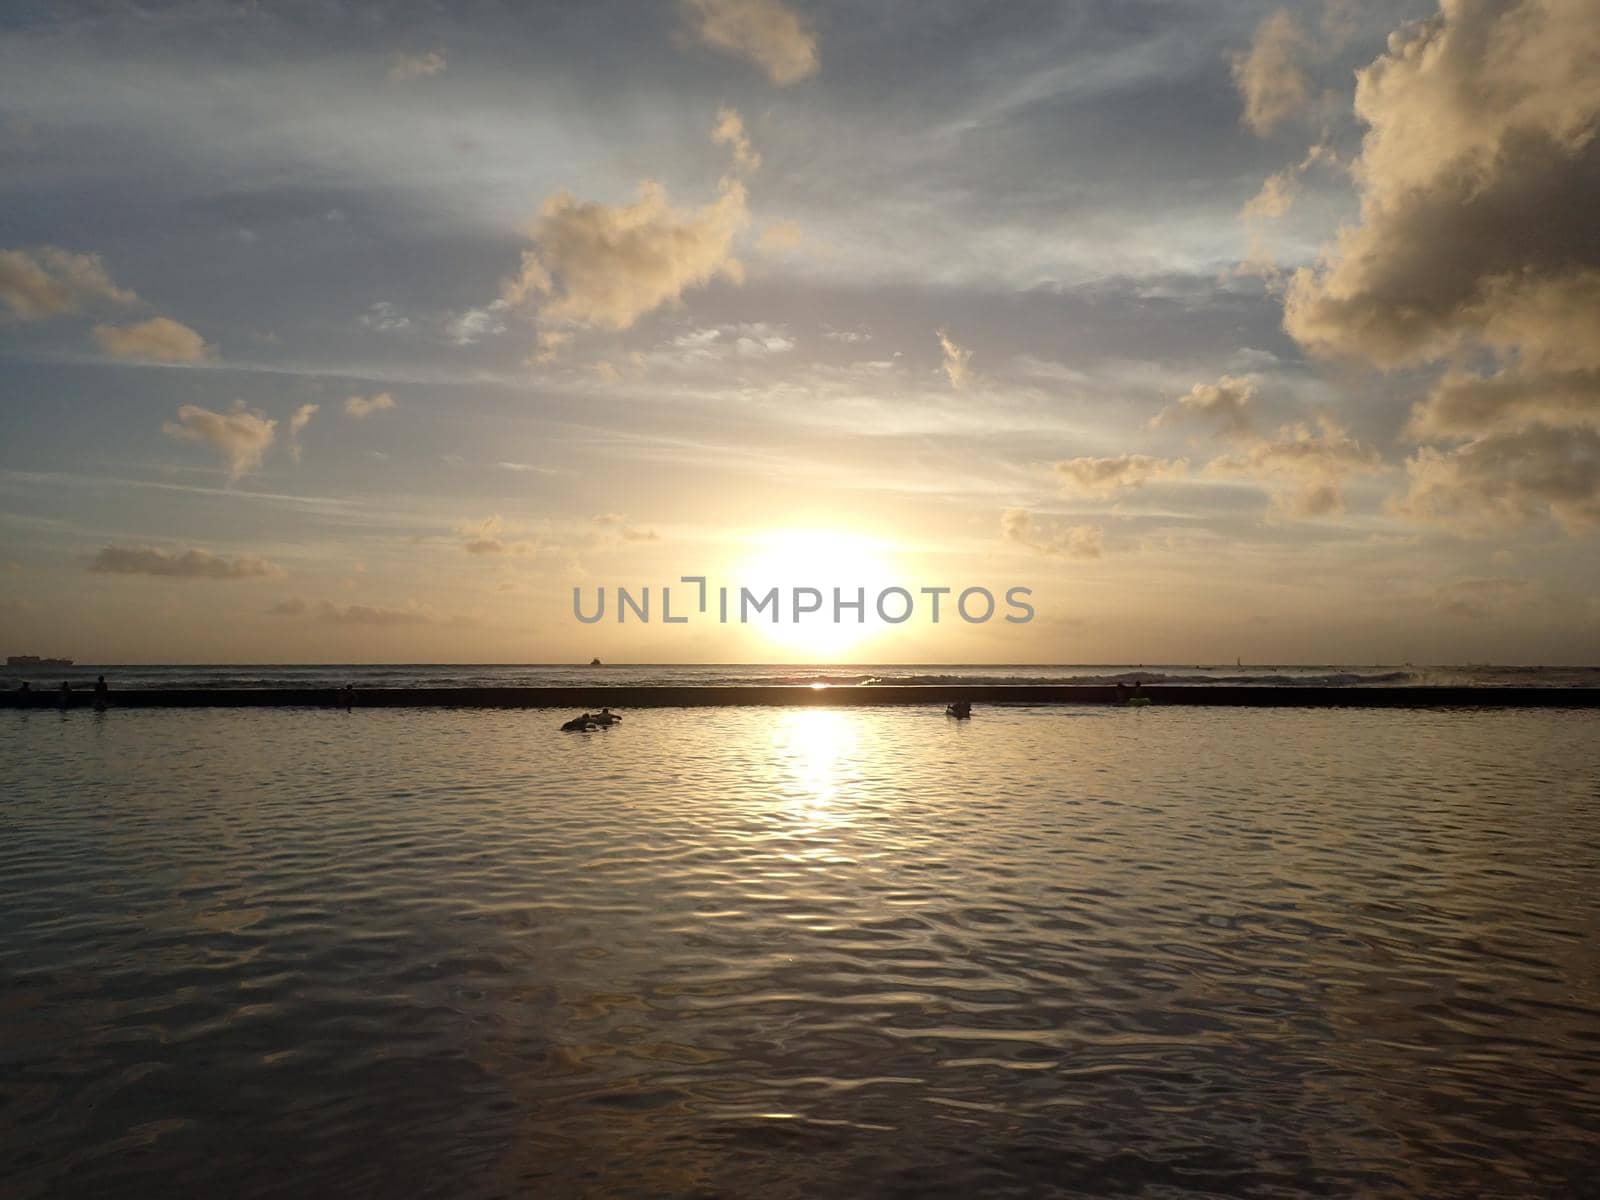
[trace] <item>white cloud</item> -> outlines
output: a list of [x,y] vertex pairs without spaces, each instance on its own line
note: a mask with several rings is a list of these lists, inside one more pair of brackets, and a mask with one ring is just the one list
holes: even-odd
[[647,312],[680,299],[685,291],[720,277],[742,281],[742,266],[732,253],[734,238],[749,222],[744,185],[736,180],[724,180],[718,200],[697,209],[675,209],[659,182],[644,183],[634,204],[613,206],[597,202],[580,202],[564,191],[547,200],[531,229],[535,247],[523,253],[520,273],[504,285],[503,298],[512,306],[536,309],[542,321],[625,330]]
[[301,446],[298,440],[299,436],[319,409],[318,405],[309,403],[298,406],[290,419],[288,433],[288,445],[291,455],[296,462],[301,459]]
[[1223,375],[1215,384],[1197,383],[1174,404],[1162,410],[1150,423],[1154,426],[1170,425],[1193,420],[1211,420],[1217,423],[1219,433],[1229,435],[1243,434],[1250,430],[1252,423],[1251,413],[1256,392],[1251,380]]
[[220,451],[229,465],[232,476],[236,479],[248,471],[259,466],[266,452],[275,441],[277,422],[247,408],[243,400],[237,400],[229,413],[217,413],[192,404],[179,407],[177,421],[165,423],[162,428],[166,434],[179,440],[206,443]]
[[1243,121],[1256,134],[1265,135],[1300,113],[1308,103],[1311,87],[1303,65],[1303,58],[1308,46],[1306,36],[1287,9],[1279,8],[1260,21],[1248,51],[1233,55],[1232,66],[1234,82],[1244,102]]
[[369,396],[351,395],[344,400],[343,409],[346,416],[355,419],[361,419],[378,412],[390,410],[396,407],[396,403],[392,395],[386,391]]
[[[1411,435],[1446,444],[1422,449],[1409,461],[1410,489],[1395,510],[1468,530],[1488,530],[1548,514],[1570,531],[1589,528],[1600,505],[1600,476],[1592,461],[1600,427],[1600,248],[1593,215],[1600,177],[1600,10],[1584,0],[1529,0],[1500,4],[1448,0],[1437,15],[1392,34],[1387,52],[1358,74],[1355,110],[1368,127],[1353,172],[1361,198],[1361,220],[1342,229],[1318,267],[1297,271],[1286,294],[1285,328],[1313,353],[1359,359],[1385,370],[1447,361],[1454,365],[1412,414]],[[1473,360],[1485,365],[1477,375],[1462,365]]]
[[941,329],[936,333],[943,355],[942,367],[953,388],[960,390],[966,386],[970,378],[969,362],[971,357],[971,351],[960,347],[950,338],[945,330]]
[[1001,528],[1005,540],[1026,546],[1042,554],[1078,559],[1096,559],[1103,555],[1103,532],[1100,527],[1082,524],[1068,525],[1057,522],[1040,522],[1026,509],[1012,508],[1002,513]]
[[740,113],[724,105],[717,112],[711,135],[712,141],[716,144],[729,146],[733,154],[736,168],[747,173],[757,171],[761,164],[761,156],[753,148],[745,130]]
[[1188,463],[1186,459],[1169,460],[1141,454],[1124,454],[1111,457],[1083,457],[1057,462],[1054,466],[1064,490],[1109,495],[1123,490],[1137,488],[1152,480],[1182,477],[1188,473]]
[[197,332],[187,326],[166,317],[156,317],[126,326],[96,325],[93,331],[96,340],[104,351],[114,357],[162,362],[197,362],[212,357],[214,352]]
[[98,255],[73,253],[56,247],[42,247],[35,250],[0,250],[0,298],[13,318],[28,321],[73,314],[93,305],[128,305],[138,302],[136,294],[113,283]]
[[775,86],[787,86],[815,74],[820,64],[815,36],[795,12],[778,0],[682,0],[684,12],[693,33],[708,47],[759,66]]

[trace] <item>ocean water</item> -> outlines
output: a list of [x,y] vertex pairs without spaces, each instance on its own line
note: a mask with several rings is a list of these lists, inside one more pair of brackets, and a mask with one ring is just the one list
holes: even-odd
[[78,689],[92,685],[97,674],[104,673],[113,689],[338,687],[353,682],[358,688],[507,686],[512,687],[613,685],[629,686],[825,685],[843,687],[867,684],[1109,684],[1142,680],[1147,683],[1275,686],[1355,686],[1398,685],[1600,687],[1600,667],[1465,666],[1243,665],[1168,664],[968,665],[847,664],[837,665],[666,664],[558,665],[473,664],[155,665],[79,664],[69,668],[0,667],[0,690],[13,690],[26,678],[37,691],[54,691],[64,679]]
[[1600,1090],[1600,715],[1592,711],[1116,709],[982,708],[970,723],[907,708],[642,710],[602,733],[560,734],[549,712],[363,710],[0,712],[0,1195],[41,1196],[799,1197],[836,1196],[1592,1196]]

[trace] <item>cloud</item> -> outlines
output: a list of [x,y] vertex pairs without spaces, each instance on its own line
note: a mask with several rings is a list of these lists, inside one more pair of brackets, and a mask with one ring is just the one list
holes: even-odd
[[454,345],[463,346],[475,344],[486,336],[502,334],[508,329],[503,315],[509,307],[505,301],[497,299],[480,308],[470,308],[459,314],[448,316],[443,323],[444,336]]
[[369,396],[353,395],[346,398],[343,407],[346,416],[355,419],[361,419],[377,412],[390,410],[396,407],[396,403],[392,395],[386,391]]
[[781,220],[767,224],[762,230],[757,240],[758,248],[764,253],[783,253],[797,248],[805,238],[802,228],[797,222],[790,220]]
[[1112,457],[1082,457],[1053,464],[1064,490],[1103,494],[1111,494],[1121,490],[1136,488],[1151,480],[1182,477],[1188,473],[1187,459],[1168,460],[1140,454],[1125,454]]
[[476,523],[468,522],[458,526],[458,532],[467,539],[462,548],[470,555],[524,555],[532,553],[535,547],[527,541],[506,541],[504,537],[506,530],[503,520],[498,513]]
[[299,434],[304,430],[319,409],[319,405],[307,403],[299,406],[290,418],[288,433],[288,445],[292,458],[298,462],[301,456],[301,447],[298,441]]
[[1274,511],[1296,519],[1334,515],[1344,510],[1343,482],[1352,475],[1385,470],[1381,454],[1352,437],[1347,430],[1329,417],[1321,417],[1314,428],[1302,422],[1281,427],[1273,436],[1250,439],[1238,452],[1211,460],[1206,469],[1210,474],[1248,476],[1264,480],[1271,491]]
[[222,453],[235,479],[259,465],[267,451],[275,441],[277,422],[247,408],[243,400],[237,400],[229,413],[217,413],[192,404],[179,407],[177,422],[164,423],[162,432],[179,440],[207,443]]
[[179,551],[169,551],[150,546],[121,546],[107,545],[98,552],[88,568],[91,572],[113,574],[138,574],[172,578],[227,580],[278,578],[287,574],[280,566],[258,557],[245,555],[230,559],[196,548]]
[[292,617],[308,616],[328,623],[385,626],[425,624],[432,623],[433,617],[422,607],[396,608],[358,604],[337,605],[325,600],[313,603],[300,598],[291,598],[280,602],[268,610],[271,614]]
[[1269,220],[1283,217],[1290,211],[1297,196],[1299,185],[1297,172],[1291,168],[1274,173],[1266,179],[1255,196],[1244,205],[1240,215],[1247,220]]
[[1151,425],[1157,427],[1195,420],[1211,420],[1217,423],[1219,435],[1236,435],[1249,432],[1252,425],[1251,411],[1256,393],[1253,381],[1223,375],[1215,384],[1196,384],[1174,404],[1164,409],[1152,419]]
[[705,285],[718,276],[742,282],[743,266],[732,254],[734,237],[749,224],[746,191],[741,181],[723,179],[718,199],[698,209],[674,209],[662,184],[650,180],[641,185],[635,204],[611,206],[598,202],[580,202],[563,190],[546,201],[530,231],[536,248],[523,252],[520,274],[503,285],[502,298],[516,307],[535,307],[542,320],[623,331],[640,317],[664,304],[678,301],[688,288]]
[[1286,9],[1280,8],[1270,14],[1257,25],[1249,50],[1232,56],[1232,72],[1235,85],[1244,102],[1243,121],[1254,133],[1264,136],[1304,111],[1310,95],[1310,82],[1301,61],[1308,44],[1305,34]]
[[1433,607],[1439,614],[1470,620],[1504,620],[1516,610],[1539,598],[1542,590],[1530,581],[1511,577],[1467,577],[1441,586],[1433,595]]
[[391,82],[405,82],[438,75],[447,68],[447,60],[442,50],[432,50],[419,55],[413,55],[397,52],[391,55],[387,76]]
[[1068,526],[1057,523],[1042,526],[1026,509],[1012,508],[1002,513],[1001,524],[1002,534],[1005,540],[1026,546],[1042,554],[1077,559],[1097,559],[1103,554],[1103,532],[1099,527],[1087,525]]
[[196,331],[170,318],[155,317],[148,320],[124,326],[96,325],[93,330],[94,336],[104,352],[114,357],[162,362],[197,362],[212,357],[214,352]]
[[959,390],[965,387],[970,377],[969,361],[971,356],[971,351],[961,347],[951,340],[946,331],[941,329],[936,333],[943,355],[942,367],[952,386]]
[[538,332],[537,339],[537,349],[533,361],[540,365],[546,365],[555,361],[559,356],[574,340],[574,336],[570,331],[545,329]]
[[730,107],[725,106],[718,108],[710,139],[717,145],[728,145],[732,151],[736,168],[746,173],[751,173],[759,169],[762,160],[760,154],[753,149],[744,127],[740,114]]
[[0,250],[0,300],[14,319],[29,321],[73,314],[95,304],[129,305],[139,301],[135,292],[116,287],[98,255],[73,253],[59,248],[46,246],[33,250]]
[[359,323],[366,328],[381,332],[402,332],[410,329],[413,323],[409,317],[405,316],[392,301],[377,301],[359,318]]
[[591,521],[599,527],[615,529],[621,541],[633,543],[659,541],[659,535],[655,530],[638,528],[628,526],[624,515],[616,513],[595,514]]
[[1573,0],[1531,0],[1499,5],[1450,0],[1437,15],[1392,34],[1387,52],[1359,73],[1354,108],[1367,127],[1354,169],[1361,201],[1361,221],[1342,229],[1318,266],[1296,271],[1286,293],[1284,328],[1311,352],[1360,360],[1384,370],[1447,362],[1454,364],[1412,414],[1410,435],[1448,444],[1421,450],[1408,464],[1412,489],[1395,510],[1472,530],[1550,515],[1570,531],[1588,528],[1600,498],[1600,483],[1590,457],[1600,422],[1600,250],[1592,214],[1600,186],[1600,8]]
[[1407,461],[1408,490],[1390,504],[1393,513],[1436,522],[1468,535],[1485,535],[1520,526],[1547,513],[1568,533],[1578,535],[1600,527],[1600,432],[1592,428],[1560,428],[1537,424],[1478,437],[1447,451],[1425,446]]
[[819,66],[816,38],[795,12],[778,0],[683,0],[683,10],[694,35],[708,47],[759,66],[775,86],[784,87],[815,74]]

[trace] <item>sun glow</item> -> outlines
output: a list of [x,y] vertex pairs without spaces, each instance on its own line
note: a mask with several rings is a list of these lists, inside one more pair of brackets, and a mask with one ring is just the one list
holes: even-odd
[[[878,590],[893,583],[892,572],[879,543],[858,534],[825,530],[786,530],[767,533],[754,539],[753,554],[732,573],[735,583],[761,593],[777,586],[781,608],[776,623],[764,617],[750,625],[766,641],[815,662],[832,660],[857,647],[885,629],[872,607]],[[791,601],[796,588],[813,588],[822,594],[822,607],[817,611],[795,615]],[[833,600],[836,587],[847,601],[864,589],[866,604],[859,620],[854,610],[844,610],[839,621],[834,621]]]

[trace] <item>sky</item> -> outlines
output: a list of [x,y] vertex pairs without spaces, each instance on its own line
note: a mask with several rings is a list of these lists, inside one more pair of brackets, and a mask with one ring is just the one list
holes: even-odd
[[[1590,1],[1260,4],[1220,0],[589,0],[585,3],[22,3],[0,10],[0,650],[106,662],[697,662],[1596,663],[1600,645],[1600,10]],[[866,590],[868,619],[715,620],[717,586]],[[1000,602],[989,622],[951,616],[952,596],[985,588]],[[871,609],[886,586],[911,593],[912,618],[889,624]],[[650,621],[616,620],[618,587],[654,598]],[[1034,619],[1007,623],[1004,593],[1025,586]],[[714,599],[700,614],[684,577],[706,577]],[[923,588],[951,587],[938,623]]]

